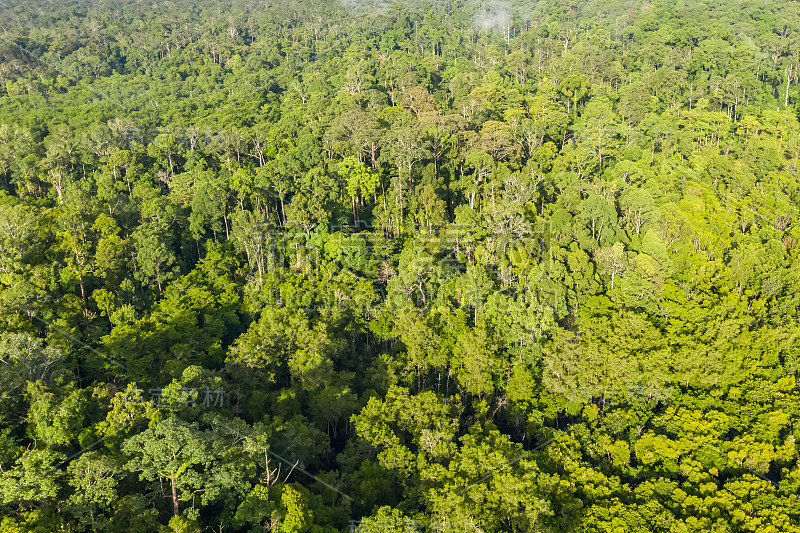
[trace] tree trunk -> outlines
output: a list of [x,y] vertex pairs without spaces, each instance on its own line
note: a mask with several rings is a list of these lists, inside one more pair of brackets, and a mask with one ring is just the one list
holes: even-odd
[[179,501],[177,495],[176,482],[176,478],[172,477],[168,479],[170,479],[171,487],[171,492],[173,503],[173,508],[174,516],[178,516],[180,514],[179,507]]
[[85,290],[84,281],[82,278],[82,274],[78,273],[79,284],[81,293],[81,296],[84,302],[84,308],[86,305],[86,297]]

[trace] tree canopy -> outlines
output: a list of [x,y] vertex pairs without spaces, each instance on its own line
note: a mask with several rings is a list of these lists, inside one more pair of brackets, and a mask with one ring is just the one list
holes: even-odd
[[346,531],[621,532],[800,532],[800,350],[800,12],[792,0],[479,2],[174,0],[169,2],[34,0],[0,5],[0,530],[14,532],[342,532]]

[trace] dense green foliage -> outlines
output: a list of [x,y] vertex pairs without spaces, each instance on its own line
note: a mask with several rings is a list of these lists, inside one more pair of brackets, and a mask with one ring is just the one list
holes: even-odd
[[87,3],[55,0],[0,5],[0,446],[0,529],[4,532],[165,532],[348,531],[352,520],[361,520],[361,531],[608,532],[800,532],[800,392],[798,388],[800,306],[800,12],[792,1],[455,2],[387,3],[200,1]]

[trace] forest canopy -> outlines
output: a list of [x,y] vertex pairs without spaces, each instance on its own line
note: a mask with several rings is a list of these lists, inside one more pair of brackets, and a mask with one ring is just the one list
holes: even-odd
[[248,1],[37,0],[0,4],[0,517],[2,532],[382,532],[386,531],[577,532],[800,532],[800,392],[797,382],[800,365],[800,7],[790,0],[652,1]]

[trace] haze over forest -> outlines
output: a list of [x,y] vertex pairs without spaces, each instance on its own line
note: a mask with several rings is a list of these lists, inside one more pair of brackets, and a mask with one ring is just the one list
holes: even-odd
[[150,1],[33,0],[0,3],[0,530],[4,533],[96,532],[167,533],[505,532],[578,533],[800,532],[800,392],[797,381],[800,364],[800,6],[791,0],[568,1]]

